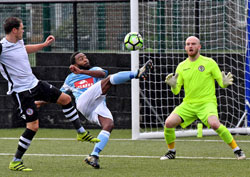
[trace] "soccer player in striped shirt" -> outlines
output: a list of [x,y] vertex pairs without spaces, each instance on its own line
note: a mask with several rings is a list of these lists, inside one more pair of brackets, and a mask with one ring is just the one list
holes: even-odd
[[174,109],[172,113],[167,118],[165,122],[164,133],[165,138],[168,148],[168,152],[160,158],[161,160],[174,159],[176,155],[175,144],[175,127],[179,125],[184,128],[191,124],[195,119],[200,119],[205,126],[213,128],[220,137],[226,143],[232,148],[237,159],[241,160],[246,158],[244,153],[237,144],[228,129],[220,123],[217,108],[217,101],[215,93],[215,79],[221,88],[225,88],[233,83],[233,75],[230,73],[226,74],[220,71],[217,63],[211,58],[200,55],[200,50],[201,48],[200,41],[196,36],[191,36],[186,39],[185,49],[188,55],[187,59],[180,63],[177,67],[175,75],[172,73],[166,77],[165,81],[171,88],[172,92],[176,95],[180,92],[182,85],[184,88],[185,96],[182,103]]
[[12,160],[9,165],[9,170],[20,171],[32,171],[32,169],[24,166],[22,159],[23,156],[31,144],[32,140],[39,128],[38,111],[36,103],[37,100],[41,100],[47,102],[56,103],[62,106],[63,112],[66,118],[73,123],[77,131],[77,141],[99,142],[100,140],[91,136],[83,127],[80,122],[78,114],[71,102],[71,97],[53,86],[47,82],[38,80],[32,71],[29,61],[28,54],[37,52],[45,47],[50,46],[55,40],[54,36],[50,35],[43,43],[30,45],[25,45],[23,39],[24,26],[23,25],[22,20],[16,17],[8,17],[4,23],[4,28],[6,36],[1,40],[2,50],[0,57],[0,71],[2,75],[8,82],[9,91],[6,93],[12,97],[17,106],[17,111],[19,115],[26,123],[26,128],[24,132],[20,137],[18,144],[17,150]]

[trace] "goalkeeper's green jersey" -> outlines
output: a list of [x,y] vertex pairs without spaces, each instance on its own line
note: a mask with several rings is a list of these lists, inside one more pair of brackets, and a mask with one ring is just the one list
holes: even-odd
[[217,63],[211,58],[210,58],[200,55],[198,59],[194,61],[190,61],[188,58],[179,64],[175,72],[179,75],[177,80],[177,84],[175,88],[171,88],[173,93],[176,95],[180,92],[182,85],[184,88],[185,96],[182,102],[191,103],[217,102],[215,88],[215,80],[217,80],[218,84],[223,88],[224,88],[221,71],[219,68]]

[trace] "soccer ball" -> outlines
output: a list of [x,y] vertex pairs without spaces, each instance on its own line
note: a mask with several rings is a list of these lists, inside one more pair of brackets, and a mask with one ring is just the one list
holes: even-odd
[[135,32],[131,32],[127,34],[124,39],[124,44],[126,48],[127,49],[133,51],[141,49],[143,46],[143,39],[141,35],[139,33]]

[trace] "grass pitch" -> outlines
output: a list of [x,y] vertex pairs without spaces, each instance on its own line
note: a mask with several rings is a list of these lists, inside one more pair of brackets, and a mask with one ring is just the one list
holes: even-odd
[[[0,177],[93,177],[166,177],[237,177],[243,177],[250,176],[250,164],[249,159],[240,161],[236,160],[232,151],[229,147],[216,136],[212,136],[200,138],[193,137],[185,138],[177,138],[176,144],[177,156],[176,160],[170,160],[160,161],[159,159],[167,150],[164,139],[150,140],[130,140],[131,136],[131,130],[114,130],[111,135],[110,140],[100,156],[100,169],[95,169],[83,162],[84,158],[92,151],[94,145],[89,143],[77,142],[75,138],[76,135],[75,130],[55,129],[40,129],[31,144],[23,159],[26,166],[32,168],[33,172],[17,172],[8,170],[8,165],[16,151],[18,140],[24,129],[0,129]],[[245,151],[247,158],[250,153],[250,140],[249,136],[234,136],[239,146]],[[100,130],[90,130],[91,134],[97,136]]]

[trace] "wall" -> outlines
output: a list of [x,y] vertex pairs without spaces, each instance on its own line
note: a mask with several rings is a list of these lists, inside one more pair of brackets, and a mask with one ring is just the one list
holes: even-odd
[[[231,71],[234,76],[234,85],[227,89],[217,89],[218,103],[219,103],[218,108],[220,115],[220,119],[223,123],[226,122],[237,124],[238,119],[243,115],[240,111],[245,109],[244,101],[245,97],[245,93],[244,84],[245,80],[244,71],[244,59],[241,54],[203,54],[214,58],[218,63],[221,69],[227,72],[230,72],[230,66],[237,68]],[[186,57],[182,54],[148,54],[140,54],[140,57],[152,58],[155,66],[153,74],[158,76],[150,79],[156,79],[157,82],[152,81],[150,85],[150,98],[156,100],[150,105],[155,108],[164,106],[164,109],[157,109],[157,113],[162,115],[164,120],[176,105],[180,103],[183,93],[178,96],[174,96],[163,81],[167,73],[173,72],[180,61],[175,59],[181,58],[183,59]],[[37,53],[36,58],[36,67],[32,68],[34,73],[39,79],[47,81],[57,87],[60,88],[69,72],[69,60],[71,53]],[[131,128],[131,82],[130,82],[112,87],[107,97],[107,104],[113,114],[116,128]],[[0,75],[0,128],[7,128],[25,126],[24,122],[15,114],[15,110],[11,96],[6,96],[7,88],[7,83]],[[89,53],[88,53],[86,54],[88,58],[94,62],[92,66],[96,65],[108,70],[110,74],[120,71],[130,70],[130,54]],[[45,105],[39,112],[40,125],[41,127],[54,128],[72,128],[72,125],[65,119],[60,107],[55,104]],[[86,128],[95,128],[96,126],[87,122],[85,118],[81,116],[81,119]],[[237,118],[230,121],[226,120],[233,116]],[[232,62],[229,58],[234,58],[237,63]],[[155,88],[161,88],[163,89],[158,89],[156,93],[153,93]],[[146,103],[140,102],[143,106]],[[140,58],[141,63],[143,58]]]
[[[37,77],[39,79],[47,81],[58,88],[62,86],[64,80],[69,73],[70,73],[68,68],[69,64],[69,60],[71,53],[36,53],[36,67],[32,68],[33,72]],[[127,83],[120,85],[115,86],[111,88],[107,96],[107,104],[111,111],[113,115],[115,123],[116,128],[131,128],[131,93],[130,89],[131,85],[129,81]],[[23,127],[26,125],[15,113],[15,109],[11,96],[6,96],[7,88],[7,82],[0,75],[0,128]],[[87,57],[90,59],[93,66],[99,66],[107,70],[111,74],[121,71],[130,70],[130,55],[122,54],[102,54],[86,53]],[[65,119],[60,106],[53,104],[49,104],[41,108],[39,113],[40,127],[53,128],[72,128],[72,125]],[[85,118],[81,115],[81,120],[86,128],[96,128],[96,126],[87,122]]]

